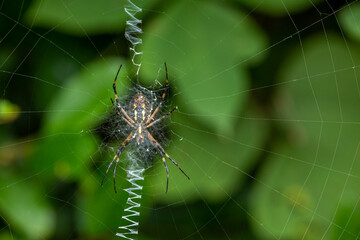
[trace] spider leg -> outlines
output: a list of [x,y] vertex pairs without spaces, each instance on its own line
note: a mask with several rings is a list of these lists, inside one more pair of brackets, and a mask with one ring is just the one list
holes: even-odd
[[189,181],[190,179],[190,178],[180,167],[177,162],[168,155],[163,148],[159,145],[159,147],[163,152],[167,158],[171,160],[173,164],[177,166],[177,167],[188,179]]
[[[117,105],[121,112],[122,112],[129,122],[134,123],[136,122],[130,117],[129,116],[121,105],[118,98],[116,87],[116,81],[119,73],[121,69],[122,65],[120,65],[113,83],[113,88],[115,95],[115,100]],[[111,101],[113,102],[112,99]]]
[[116,163],[115,165],[113,177],[114,179],[114,185],[115,193],[117,193],[116,189],[115,180],[115,176],[117,165],[119,161],[119,159],[122,153],[127,145],[131,139],[133,135],[133,132],[131,132],[128,136],[122,143],[121,145],[118,149],[113,159],[109,165],[104,176],[102,181],[101,186],[103,186],[103,183],[105,178],[108,173],[109,170],[115,159],[116,159]]
[[164,155],[159,148],[156,148],[157,150],[160,154],[162,158],[162,160],[164,164],[167,174],[167,180],[166,189],[165,193],[167,193],[168,189],[169,179],[169,170],[165,160]]
[[116,188],[116,179],[115,181],[116,171],[117,165],[119,161],[119,157],[117,157],[117,158],[114,169],[113,174],[114,189],[115,193],[117,193]]
[[[113,100],[112,99],[111,97],[110,99],[112,103],[113,107],[118,115],[121,115],[119,111],[116,107]],[[135,126],[129,121],[129,120],[122,116],[121,116],[127,123],[128,124],[133,127]]]
[[169,86],[168,79],[168,75],[166,62],[164,62],[166,74],[166,83],[164,91],[162,95],[162,98],[158,106],[147,120],[145,123],[146,124],[148,124],[154,117],[162,105],[164,101],[166,94],[167,89],[168,91]]
[[[163,154],[164,155],[174,163],[178,168],[188,179],[189,180],[190,180],[189,176],[181,169],[177,162],[170,157],[161,146],[154,138],[148,131],[147,134],[148,138],[152,141],[155,146],[155,147],[160,153],[163,158]],[[163,161],[165,160],[164,158]]]
[[171,111],[159,118],[150,123],[145,127],[148,128],[153,125],[165,118],[171,115],[171,113],[177,109],[178,109],[177,105],[176,107],[171,110]]
[[103,186],[103,183],[108,172],[113,163],[117,156],[116,154],[113,159],[109,165],[106,171],[105,175],[102,180],[101,187]]

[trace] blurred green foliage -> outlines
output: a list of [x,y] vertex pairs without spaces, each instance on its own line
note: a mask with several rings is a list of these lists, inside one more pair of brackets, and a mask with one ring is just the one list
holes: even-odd
[[[169,194],[164,194],[166,174],[157,155],[151,169],[147,170],[144,185],[140,224],[140,239],[322,239],[355,239],[360,231],[359,193],[360,164],[358,151],[360,139],[359,36],[359,2],[331,3],[324,1],[291,0],[257,1],[168,1],[152,0],[139,4],[144,10],[138,16],[143,19],[141,82],[146,88],[165,81],[163,62],[167,61],[170,87],[166,105],[180,107],[165,124],[171,141],[164,143],[166,150],[182,167],[191,178],[190,182],[171,164]],[[134,86],[134,71],[129,44],[123,36],[127,16],[124,11],[127,1],[60,0],[48,1],[3,1],[0,7],[0,145],[0,239],[113,239],[121,220],[127,195],[123,190],[114,195],[111,176],[105,182],[104,189],[100,188],[101,179],[112,156],[112,148],[121,143],[103,136],[113,110],[109,98],[113,97],[112,82],[119,65],[124,64],[118,79],[118,95],[124,97]],[[117,174],[117,189],[128,188],[125,171],[119,167]]]
[[2,113],[0,116],[0,124],[3,124],[11,122],[18,118],[20,108],[19,110],[19,107],[17,105],[13,104],[7,100],[5,99],[1,100],[0,101],[0,112]]

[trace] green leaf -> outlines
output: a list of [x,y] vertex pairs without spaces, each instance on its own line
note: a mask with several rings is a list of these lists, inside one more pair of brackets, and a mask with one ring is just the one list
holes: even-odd
[[230,134],[235,122],[227,115],[233,115],[242,107],[248,96],[245,91],[249,85],[249,80],[245,69],[248,65],[256,63],[263,56],[256,54],[266,47],[265,36],[248,15],[220,4],[202,1],[196,2],[184,0],[178,1],[168,10],[145,28],[144,39],[142,77],[148,84],[152,84],[159,77],[161,83],[165,83],[165,72],[161,73],[160,78],[158,69],[163,67],[164,60],[168,66],[170,87],[178,86],[180,91],[175,93],[180,99],[182,103],[179,107],[197,115],[207,116],[201,119],[219,131]]
[[14,235],[13,237],[12,233],[4,231],[3,230],[0,234],[0,239],[5,240],[16,240],[20,238],[14,238]]
[[[334,35],[328,34],[311,37],[304,41],[302,46],[291,54],[282,67],[280,95],[276,102],[280,104],[276,119],[284,119],[286,130],[286,142],[277,144],[257,177],[258,180],[252,195],[252,209],[251,213],[258,222],[253,222],[255,232],[263,238],[298,239],[337,239],[331,237],[332,233],[331,229],[343,203],[351,202],[351,208],[356,208],[356,201],[350,201],[348,197],[355,195],[357,200],[360,194],[359,183],[360,169],[358,164],[360,135],[360,114],[359,109],[360,103],[358,83],[359,70],[353,67],[359,65],[360,54],[342,39]],[[336,227],[353,236],[359,234],[345,220],[336,222]]]
[[75,212],[78,230],[84,235],[95,235],[102,234],[105,232],[111,232],[115,236],[116,230],[120,223],[123,211],[128,194],[122,190],[125,186],[125,173],[118,168],[117,175],[117,182],[118,193],[114,194],[112,178],[110,173],[104,184],[104,188],[100,188],[101,180],[106,169],[103,167],[103,171],[95,177],[89,174],[84,175],[84,177],[81,182],[79,194],[76,197],[76,204],[81,210]]
[[[125,12],[124,7],[128,5],[127,1],[115,0],[104,0],[100,1],[96,0],[79,0],[75,1],[69,0],[53,0],[49,1],[35,0],[28,10],[25,18],[28,24],[51,28],[55,27],[59,30],[68,33],[78,35],[88,35],[106,33],[115,33],[123,31],[126,21],[131,18]],[[138,3],[140,7],[148,8],[159,0],[150,0]],[[136,16],[140,18],[140,12]]]
[[5,45],[4,44],[0,52],[1,71],[0,71],[1,73],[5,73],[9,76],[6,77],[7,80],[10,76],[12,70],[16,64],[16,63],[18,60],[12,53],[12,52],[9,46],[5,47],[4,47]]
[[4,219],[11,223],[11,228],[17,229],[25,235],[27,239],[49,239],[55,228],[55,215],[53,209],[50,208],[49,204],[44,197],[45,193],[41,189],[38,184],[32,181],[19,181],[18,175],[17,178],[10,177],[2,178],[6,174],[2,174],[1,179],[1,185],[0,212]]
[[[336,215],[334,223],[331,227],[331,233],[332,239],[336,239],[349,240],[354,239],[354,234],[359,232],[358,226],[360,226],[360,207],[358,203],[359,200],[357,196],[351,192],[347,192],[348,195],[344,197],[344,200],[339,203],[339,207]],[[346,228],[339,228],[338,226],[344,225],[342,224],[346,223]]]
[[[52,46],[53,44],[46,41],[38,45],[34,50],[34,55],[31,60],[29,67],[31,71],[29,73],[30,76],[36,76],[36,78],[28,78],[32,83],[31,87],[41,94],[36,94],[34,95],[32,104],[34,108],[41,109],[48,107],[48,103],[53,99],[54,95],[66,82],[73,74],[83,68],[83,64],[93,58],[92,51],[89,51],[87,44],[82,44],[81,38],[75,38],[58,34],[54,34],[57,42],[61,42],[61,48],[67,49],[68,53],[72,52],[70,57],[76,61],[69,60],[69,55],[65,54],[57,48]],[[45,59],[43,56],[44,52],[46,55]]]
[[[170,171],[169,190],[165,198],[163,194],[158,195],[160,201],[175,202],[179,199],[185,199],[192,200],[200,198],[207,201],[214,202],[218,202],[225,201],[232,192],[236,192],[244,181],[249,177],[247,173],[255,163],[254,159],[259,154],[267,134],[267,127],[264,122],[251,120],[242,119],[234,129],[234,137],[230,138],[224,135],[215,133],[200,126],[189,116],[177,112],[173,113],[172,140],[169,147],[164,147],[168,153],[181,167],[191,179],[190,182],[169,160],[167,163]],[[152,185],[152,192],[157,194],[165,192],[166,180],[166,173],[160,157],[156,157],[154,161],[156,166],[154,170],[158,174],[153,174]],[[248,115],[256,116],[256,112],[253,109]]]
[[[129,213],[124,212],[124,208],[130,207],[126,203],[129,196],[129,193],[124,190],[130,187],[131,185],[127,180],[125,171],[119,166],[116,172],[116,180],[117,194],[114,194],[112,174],[108,174],[104,182],[104,187],[100,187],[102,177],[104,176],[108,162],[106,162],[95,177],[91,174],[86,174],[81,182],[79,191],[76,197],[76,205],[82,210],[76,211],[77,229],[84,235],[89,235],[93,236],[100,235],[107,233],[114,236],[116,232],[122,232],[117,228],[123,224],[127,225],[130,223],[121,218]],[[135,191],[143,197],[140,199],[135,199],[136,202],[141,203],[141,207],[136,209],[141,213],[140,217],[145,219],[150,209],[147,197],[149,195],[142,190],[141,192]],[[146,185],[145,181],[137,181],[137,183],[143,186]]]
[[237,1],[246,5],[252,9],[256,11],[259,11],[267,14],[276,16],[292,14],[300,12],[308,8],[312,7],[316,4],[321,2],[324,0],[314,0],[310,1],[306,0],[272,0],[268,1],[258,0],[239,0]]
[[[89,64],[83,71],[76,74],[68,80],[66,85],[53,98],[52,102],[49,104],[48,111],[44,118],[43,128],[41,132],[44,139],[41,139],[41,144],[36,150],[28,164],[32,168],[37,170],[47,168],[53,169],[53,171],[45,171],[45,176],[50,177],[55,176],[61,179],[78,179],[87,171],[86,164],[91,159],[91,155],[96,151],[97,143],[91,130],[95,128],[108,117],[108,113],[113,111],[110,99],[114,95],[112,85],[115,76],[121,62],[120,58],[108,58]],[[126,68],[123,67],[118,77],[117,87],[120,97],[127,88],[128,80],[123,78],[126,76]]]
[[28,168],[35,172],[45,170],[42,175],[43,179],[54,179],[54,178],[70,180],[78,179],[82,178],[83,174],[88,171],[86,163],[87,163],[91,160],[91,156],[96,150],[98,146],[96,141],[94,141],[94,136],[83,134],[70,134],[59,132],[60,133],[45,136],[40,145],[34,149],[34,153],[27,162]]
[[[79,131],[91,129],[105,119],[104,115],[112,106],[110,97],[114,98],[113,94],[112,84],[122,60],[118,58],[112,58],[110,59],[100,60],[90,64],[80,72],[69,79],[66,85],[53,100],[49,107],[50,113],[46,115],[44,127],[44,134],[57,133],[61,131],[74,132],[81,133]],[[119,74],[117,84],[117,90],[120,97],[126,91],[129,81],[126,77],[126,69],[124,66]]]
[[20,110],[19,106],[16,105],[5,99],[1,99],[0,102],[0,124],[8,123],[13,121],[19,116]]
[[357,41],[360,41],[360,4],[358,3],[353,3],[355,4],[351,4],[344,8],[339,12],[339,18],[340,24],[342,28],[347,34],[350,37]]

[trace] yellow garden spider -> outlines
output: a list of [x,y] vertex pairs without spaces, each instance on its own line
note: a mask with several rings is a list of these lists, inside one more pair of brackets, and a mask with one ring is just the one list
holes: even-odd
[[130,117],[121,105],[119,101],[116,89],[116,81],[119,73],[121,69],[122,65],[120,65],[113,83],[113,89],[115,94],[116,106],[111,97],[111,100],[113,106],[116,111],[117,115],[121,115],[121,116],[126,123],[134,129],[131,132],[127,137],[122,143],[108,167],[105,174],[101,184],[102,187],[105,178],[110,168],[116,159],[113,175],[114,187],[115,193],[117,193],[116,189],[115,178],[116,170],[119,159],[122,153],[128,144],[132,139],[136,139],[137,144],[143,144],[145,138],[149,139],[152,144],[156,150],[160,153],[163,162],[166,169],[167,175],[167,182],[165,194],[168,190],[169,176],[169,170],[165,160],[165,156],[172,161],[185,176],[190,180],[186,173],[182,170],[175,160],[174,160],[167,154],[163,148],[155,139],[147,129],[160,121],[165,118],[171,115],[172,112],[178,108],[176,107],[166,114],[154,120],[153,120],[155,116],[158,112],[164,101],[167,91],[169,87],[168,80],[168,76],[166,63],[165,63],[166,79],[166,85],[160,102],[156,109],[151,113],[151,109],[150,104],[147,98],[142,93],[138,93],[131,99],[130,107],[132,111]]

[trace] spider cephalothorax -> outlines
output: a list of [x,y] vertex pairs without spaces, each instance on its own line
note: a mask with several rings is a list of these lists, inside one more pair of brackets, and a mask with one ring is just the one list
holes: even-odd
[[124,150],[127,145],[132,139],[136,139],[137,144],[143,144],[145,138],[149,140],[154,148],[158,151],[162,158],[167,174],[167,178],[166,193],[168,189],[169,175],[169,171],[166,163],[165,158],[166,157],[172,161],[186,177],[190,180],[190,179],[180,167],[175,160],[174,160],[167,154],[163,148],[151,134],[147,129],[170,115],[173,111],[177,109],[176,107],[166,114],[154,120],[155,115],[157,114],[164,101],[168,87],[168,76],[166,63],[165,62],[166,80],[166,85],[160,102],[156,109],[152,112],[150,104],[147,98],[141,93],[137,93],[132,99],[130,103],[129,109],[131,110],[129,114],[123,108],[119,101],[116,89],[116,81],[121,68],[121,64],[118,70],[113,84],[113,88],[115,95],[116,106],[112,99],[111,99],[113,106],[116,111],[117,115],[121,116],[122,118],[133,129],[118,149],[113,159],[109,165],[107,169],[101,185],[103,185],[104,180],[112,164],[116,160],[115,166],[113,174],[114,186],[115,193],[116,193],[115,176],[117,166],[121,154]]

